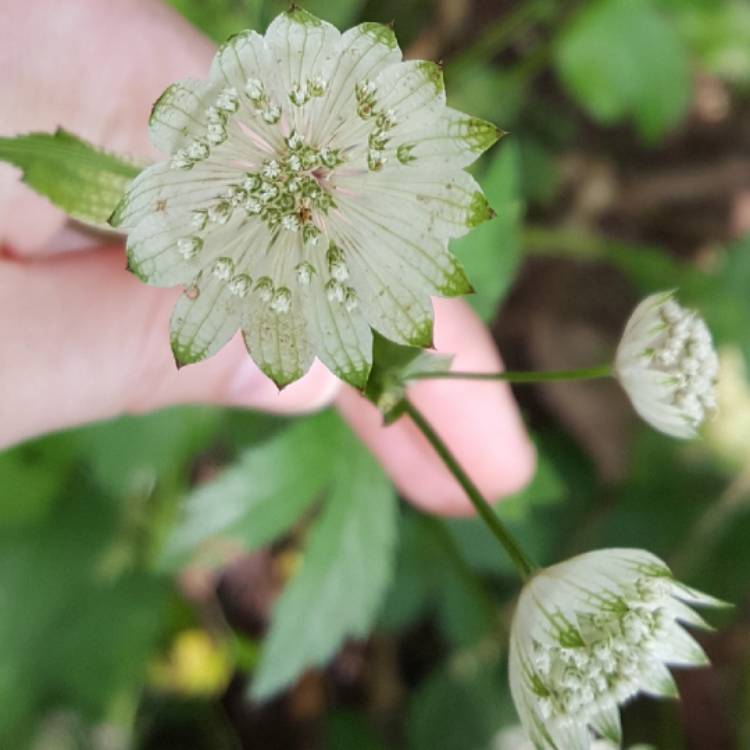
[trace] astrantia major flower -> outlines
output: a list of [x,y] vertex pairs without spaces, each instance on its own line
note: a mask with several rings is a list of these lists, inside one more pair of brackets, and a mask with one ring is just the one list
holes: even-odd
[[695,312],[685,309],[677,303],[672,292],[663,292],[649,296],[636,307],[627,324],[616,354],[614,373],[622,385],[639,415],[656,429],[673,436],[683,438],[693,437],[703,421],[716,407],[715,389],[718,371],[718,358],[713,346],[711,335],[704,321]]
[[[517,725],[502,730],[494,738],[491,746],[491,750],[534,750],[534,745],[527,739],[526,734],[521,726]],[[590,750],[619,750],[619,744],[614,743],[606,739],[596,739],[591,743]],[[629,746],[628,750],[655,750],[650,746],[639,744],[640,745]]]
[[544,750],[590,750],[595,735],[618,744],[622,741],[618,705],[640,692],[661,696],[677,696],[676,686],[666,665],[706,665],[706,655],[680,623],[706,628],[704,620],[687,605],[720,606],[720,602],[677,582],[660,558],[639,549],[607,549],[584,554],[538,572],[526,584],[520,596],[511,631],[509,662],[511,691],[522,723],[535,747]]
[[207,82],[186,80],[169,87],[154,107],[150,123],[151,141],[171,158],[144,171],[133,183],[111,221],[128,231],[129,268],[143,280],[157,286],[185,286],[171,321],[172,348],[179,364],[194,362],[216,353],[240,327],[253,360],[280,386],[303,376],[316,356],[340,377],[360,387],[366,382],[372,359],[372,329],[398,343],[428,346],[432,337],[431,295],[452,296],[471,291],[465,273],[448,249],[448,242],[493,215],[479,187],[463,169],[498,139],[496,127],[446,107],[441,67],[427,61],[404,61],[391,28],[368,22],[343,33],[295,6],[273,20],[264,37],[249,30],[230,39],[217,53]]

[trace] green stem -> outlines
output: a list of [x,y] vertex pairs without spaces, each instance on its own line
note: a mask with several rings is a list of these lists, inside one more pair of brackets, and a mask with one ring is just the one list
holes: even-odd
[[588,368],[553,371],[506,371],[491,373],[451,371],[417,372],[408,376],[408,380],[443,379],[501,381],[516,383],[531,383],[595,379],[613,376],[611,364],[607,364]]
[[404,412],[408,415],[436,452],[445,465],[461,486],[477,512],[504,548],[523,580],[527,580],[536,568],[504,525],[442,440],[437,434],[424,416],[408,399],[404,399]]

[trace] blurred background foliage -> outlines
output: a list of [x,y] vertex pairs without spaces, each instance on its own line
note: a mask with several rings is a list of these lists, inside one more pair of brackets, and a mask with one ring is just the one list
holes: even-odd
[[[506,631],[517,585],[504,557],[477,520],[427,518],[399,501],[384,474],[333,412],[293,421],[215,408],[181,408],[50,435],[0,453],[0,747],[40,750],[303,749],[514,750],[519,746],[502,731],[516,724],[505,678]],[[532,485],[496,509],[542,563],[604,545],[636,545],[665,557],[680,577],[737,605],[704,641],[715,668],[678,675],[684,700],[680,705],[639,700],[625,710],[626,739],[668,750],[750,748],[750,382],[750,4],[737,0],[308,0],[306,8],[343,27],[366,20],[392,21],[408,55],[443,60],[450,104],[496,122],[510,133],[475,169],[499,217],[454,244],[478,291],[471,301],[490,325],[512,369],[574,367],[607,360],[633,303],[645,292],[673,287],[707,315],[722,352],[721,412],[702,441],[686,444],[668,440],[639,425],[613,383],[520,387],[516,392],[540,455]],[[177,9],[217,42],[246,27],[262,29],[285,4],[276,0],[170,0]]]

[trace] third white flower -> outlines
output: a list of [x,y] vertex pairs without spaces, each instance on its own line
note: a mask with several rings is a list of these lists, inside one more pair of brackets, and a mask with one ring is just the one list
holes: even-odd
[[608,549],[587,553],[537,572],[526,584],[520,596],[511,631],[509,664],[511,692],[522,723],[534,746],[541,750],[590,750],[596,736],[620,745],[621,733],[618,706],[640,692],[661,696],[677,696],[676,686],[667,666],[707,665],[704,652],[682,626],[706,627],[706,623],[689,605],[718,606],[722,603],[677,582],[660,558],[638,549]]
[[716,407],[715,391],[718,372],[718,359],[708,327],[698,314],[679,306],[672,291],[650,295],[636,307],[627,324],[616,354],[614,373],[625,390],[638,414],[656,429],[675,437],[684,438],[694,437],[698,427]]

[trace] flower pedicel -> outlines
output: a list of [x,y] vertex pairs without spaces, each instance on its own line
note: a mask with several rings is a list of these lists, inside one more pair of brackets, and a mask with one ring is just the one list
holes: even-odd
[[294,6],[271,22],[265,37],[249,30],[231,38],[216,54],[207,82],[184,80],[169,87],[155,105],[150,122],[151,141],[171,158],[145,170],[131,185],[110,222],[128,232],[129,269],[150,285],[186,287],[171,320],[172,349],[179,365],[199,361],[217,352],[241,327],[250,356],[280,387],[303,376],[316,356],[342,379],[363,388],[371,368],[372,328],[396,343],[428,347],[433,339],[431,295],[456,296],[472,290],[462,268],[448,249],[447,243],[493,215],[477,182],[463,170],[502,135],[495,126],[446,107],[441,67],[426,61],[404,61],[391,28],[368,22],[344,32]]

